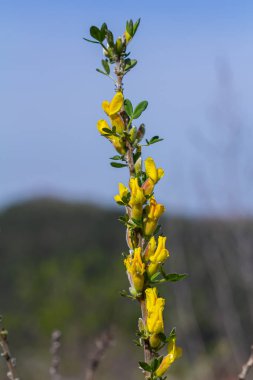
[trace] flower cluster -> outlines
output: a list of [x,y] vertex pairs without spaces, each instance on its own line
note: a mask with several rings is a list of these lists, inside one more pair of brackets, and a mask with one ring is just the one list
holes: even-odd
[[[166,238],[160,231],[159,219],[165,211],[165,206],[157,201],[154,194],[155,188],[159,181],[164,175],[164,170],[156,165],[153,157],[148,157],[142,162],[142,148],[163,140],[156,136],[146,140],[144,145],[142,141],[145,134],[145,127],[143,123],[138,125],[136,121],[142,114],[148,106],[148,102],[144,100],[134,108],[130,100],[124,98],[122,80],[125,75],[136,65],[137,61],[129,58],[130,53],[126,52],[127,46],[134,36],[138,28],[140,20],[135,23],[131,20],[126,23],[126,29],[122,36],[115,40],[112,33],[104,23],[100,29],[94,26],[90,30],[90,34],[95,40],[91,41],[101,45],[106,58],[102,61],[103,71],[97,68],[97,71],[113,79],[115,83],[116,92],[111,101],[105,100],[101,103],[108,120],[100,119],[97,123],[97,128],[100,134],[112,144],[117,153],[112,159],[111,166],[118,168],[128,167],[130,177],[127,184],[119,183],[118,193],[114,198],[117,204],[125,208],[125,215],[121,216],[120,221],[126,226],[126,238],[129,250],[125,256],[124,263],[130,285],[128,297],[136,300],[140,303],[142,312],[138,330],[139,343],[144,349],[145,357],[150,359],[145,362],[141,362],[140,366],[144,371],[146,379],[155,380],[161,378],[170,366],[181,354],[181,349],[176,346],[176,337],[174,328],[167,338],[164,331],[164,321],[163,314],[165,306],[165,299],[159,296],[157,287],[160,283],[171,280],[176,281],[182,279],[185,275],[166,274],[163,267],[170,254],[166,246]],[[164,345],[168,345],[168,355],[160,356],[159,351]],[[110,65],[114,64],[115,80],[111,75]]]

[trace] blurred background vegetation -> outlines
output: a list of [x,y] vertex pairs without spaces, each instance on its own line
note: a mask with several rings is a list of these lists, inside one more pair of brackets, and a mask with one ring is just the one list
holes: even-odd
[[[0,270],[0,314],[4,314],[4,325],[9,330],[12,353],[17,357],[21,379],[31,380],[40,380],[48,378],[50,335],[55,328],[60,329],[63,335],[61,371],[66,379],[82,379],[91,354],[95,348],[95,340],[105,329],[112,328],[115,344],[109,348],[97,374],[97,379],[138,379],[143,377],[136,368],[136,361],[142,359],[141,349],[133,347],[129,337],[135,338],[136,320],[140,313],[136,304],[119,295],[119,291],[128,287],[121,254],[126,248],[124,241],[124,228],[117,220],[119,214],[117,210],[101,208],[88,204],[66,202],[55,199],[36,199],[4,208],[0,214],[1,237],[0,242],[1,261]],[[184,356],[171,370],[170,379],[235,379],[241,365],[246,359],[252,342],[253,320],[253,259],[252,254],[253,220],[244,218],[223,219],[174,217],[163,220],[164,233],[168,235],[168,245],[171,254],[167,270],[171,272],[189,273],[189,278],[177,284],[170,283],[161,289],[168,301],[165,316],[165,324],[167,331],[176,325],[180,344],[184,349]],[[5,368],[2,360],[0,367],[0,379],[4,378]]]

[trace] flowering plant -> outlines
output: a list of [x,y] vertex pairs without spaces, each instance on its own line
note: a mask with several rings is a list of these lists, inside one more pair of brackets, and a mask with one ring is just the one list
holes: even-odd
[[[173,328],[167,337],[165,336],[163,314],[165,303],[165,299],[159,296],[157,286],[161,283],[168,281],[178,281],[186,277],[186,274],[165,273],[163,266],[170,254],[166,246],[166,237],[161,234],[159,219],[165,210],[164,205],[157,202],[154,192],[155,187],[164,174],[164,170],[158,167],[152,157],[145,158],[143,166],[142,153],[143,148],[162,141],[159,136],[155,136],[143,143],[145,132],[145,126],[142,122],[139,126],[137,121],[148,106],[148,102],[144,100],[134,107],[129,99],[125,98],[123,92],[123,79],[133,68],[138,62],[130,58],[130,54],[127,50],[129,44],[135,35],[140,23],[140,18],[135,24],[132,20],[127,21],[124,33],[115,40],[113,34],[104,22],[100,29],[94,25],[89,29],[92,40],[85,38],[86,41],[100,45],[103,50],[102,69],[95,69],[100,73],[114,81],[116,93],[110,101],[106,100],[102,102],[102,108],[108,118],[97,121],[97,128],[100,134],[112,144],[117,153],[111,159],[111,166],[118,168],[128,167],[130,179],[127,185],[119,182],[119,192],[114,198],[117,204],[124,207],[126,212],[118,219],[126,226],[126,238],[129,251],[125,256],[124,263],[130,284],[129,293],[123,291],[122,295],[135,300],[140,304],[142,314],[138,324],[137,344],[144,348],[144,361],[138,363],[148,380],[162,380],[164,375],[173,362],[181,356],[182,350],[176,346],[176,332]],[[159,353],[166,344],[168,348],[168,354],[164,356]],[[113,75],[110,69],[114,66]]]

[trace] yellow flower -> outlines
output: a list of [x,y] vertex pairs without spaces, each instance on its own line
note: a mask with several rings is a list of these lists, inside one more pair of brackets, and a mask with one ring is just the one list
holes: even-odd
[[168,348],[168,353],[163,359],[160,365],[156,371],[155,373],[157,377],[161,377],[173,363],[176,359],[180,358],[182,354],[182,350],[181,348],[176,346],[176,338],[173,338],[171,342],[169,343]]
[[111,129],[106,120],[99,120],[97,123],[97,128],[100,134],[103,135],[107,133],[103,131],[104,128],[109,129]]
[[122,93],[121,92],[117,92],[113,98],[111,102],[110,102],[106,100],[102,102],[102,108],[104,111],[109,117],[111,121],[112,126],[116,128],[116,132],[120,134],[123,132],[124,128],[124,123],[120,115],[118,114],[122,107],[124,102],[124,98]]
[[160,264],[164,263],[164,262],[169,256],[169,252],[165,247],[167,237],[159,236],[158,239],[158,244],[156,250],[151,250],[150,254],[149,255],[149,259],[151,263],[149,265],[147,270],[148,274],[150,277],[157,272],[159,265]]
[[124,98],[122,92],[118,91],[114,96],[111,102],[107,101],[103,101],[102,106],[103,109],[109,117],[119,112],[124,102]]
[[146,199],[142,189],[139,185],[138,183],[138,179],[136,178],[131,177],[129,182],[129,186],[131,191],[131,195],[130,199],[129,204],[131,207],[131,217],[137,220],[140,220],[142,216],[143,208],[143,204],[145,203]]
[[150,204],[145,208],[146,216],[144,222],[144,233],[147,237],[153,234],[156,228],[158,220],[165,210],[165,209],[164,205],[160,204],[157,203],[154,197],[151,197],[150,202]]
[[125,199],[126,199],[129,193],[129,189],[124,185],[125,184],[119,183],[119,194],[115,195],[114,198],[116,202],[121,202],[125,203]]
[[159,333],[164,332],[163,313],[164,308],[165,304],[165,299],[157,296],[157,288],[147,288],[145,292],[146,294],[146,306],[148,314],[146,324],[147,329],[150,335],[149,342],[150,340],[150,345],[154,348],[160,344],[160,339],[158,335]]
[[145,160],[145,168],[147,176],[156,184],[164,175],[164,171],[161,167],[157,169],[154,161],[153,158],[149,157]]
[[137,293],[141,292],[143,289],[144,283],[144,279],[145,265],[142,261],[141,252],[141,248],[139,247],[135,248],[133,254],[129,255],[124,261],[124,263],[126,267],[129,279],[131,286]]

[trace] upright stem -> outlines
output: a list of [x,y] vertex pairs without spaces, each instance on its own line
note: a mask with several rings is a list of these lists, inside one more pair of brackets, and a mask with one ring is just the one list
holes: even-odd
[[[125,156],[127,161],[130,177],[135,177],[135,171],[133,153],[134,149],[132,145],[129,141],[126,141],[126,145],[127,151]],[[117,78],[116,83],[116,92],[121,91],[123,94],[123,77],[121,73],[121,61],[116,62],[115,73]],[[151,348],[148,340],[144,340],[144,359],[147,364],[152,360],[153,356]],[[146,325],[147,319],[147,311],[145,297],[145,293],[143,290],[143,295],[140,300],[141,312],[144,325]],[[143,246],[145,241],[140,231],[138,234],[139,245],[143,251]],[[126,127],[128,124],[128,118],[126,117],[126,113],[122,110],[122,117],[124,121]],[[145,374],[146,379],[148,379],[150,375],[148,371]]]

